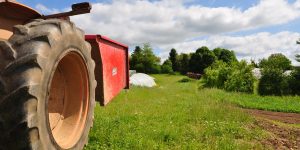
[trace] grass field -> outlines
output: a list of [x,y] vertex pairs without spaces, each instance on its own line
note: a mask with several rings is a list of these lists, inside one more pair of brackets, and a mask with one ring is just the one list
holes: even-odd
[[[254,125],[255,120],[236,105],[237,104],[245,107],[294,112],[300,112],[300,106],[299,98],[286,98],[266,97],[262,99],[258,96],[254,95],[247,95],[236,93],[228,93],[221,90],[213,89],[198,89],[198,82],[179,83],[178,81],[183,78],[182,76],[154,75],[159,86],[152,88],[144,88],[132,87],[129,91],[121,93],[115,100],[105,107],[96,106],[94,125],[90,133],[89,140],[86,150],[105,149],[265,149],[260,141],[267,136],[264,130]],[[278,107],[284,103],[284,107]],[[267,102],[270,100],[275,103]]]
[[283,112],[289,112],[300,113],[300,97],[298,96],[285,96],[279,97],[281,96],[260,96],[256,94],[246,94],[242,93],[226,92],[222,90],[216,89],[202,89],[202,92],[206,92],[207,95],[211,95],[213,99],[226,101],[237,105],[244,108],[251,108],[265,110]]

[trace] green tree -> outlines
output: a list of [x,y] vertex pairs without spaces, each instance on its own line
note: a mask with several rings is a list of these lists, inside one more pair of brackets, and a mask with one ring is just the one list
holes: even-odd
[[225,85],[225,90],[230,91],[240,92],[253,93],[255,79],[252,72],[253,67],[252,65],[248,65],[246,61],[240,61],[242,62],[237,62],[232,65],[232,71],[228,77],[228,79],[229,80],[225,81],[224,87]]
[[230,64],[226,63],[221,60],[222,61],[217,61],[205,70],[205,74],[204,74],[202,82],[203,82],[205,87],[214,87],[227,90],[228,91],[244,92],[251,93],[253,92],[254,84],[255,79],[252,73],[252,65],[247,65],[246,61],[236,62]]
[[130,58],[130,68],[136,70],[137,72],[150,73],[160,73],[161,70],[160,65],[160,58],[154,55],[153,50],[149,44],[144,44],[142,50],[138,45],[135,49]]
[[204,46],[196,50],[196,52],[191,54],[191,58],[189,62],[189,68],[191,72],[199,73],[203,74],[205,69],[211,65],[216,59],[216,58],[213,52],[208,49],[208,48]]
[[208,87],[212,87],[219,88],[223,89],[224,87],[225,82],[228,80],[230,73],[231,75],[232,70],[231,66],[229,64],[225,63],[222,61],[217,61],[212,64],[212,65],[205,69],[205,73],[203,77],[203,81],[205,86]]
[[250,62],[253,67],[258,68],[259,68],[259,65],[254,61],[256,60],[251,59]]
[[[292,73],[289,79],[290,79],[289,82],[289,86],[292,92],[292,94],[296,95],[300,95],[300,67],[298,66],[297,68],[296,66]],[[295,57],[296,57],[296,61],[300,62],[300,54],[296,54]],[[299,41],[298,39],[297,44],[300,44],[300,40]]]
[[181,53],[183,54],[180,54],[178,58],[179,66],[178,70],[179,70],[181,74],[185,75],[189,70],[189,64],[190,56],[187,54]]
[[261,73],[262,75],[259,82],[258,87],[258,93],[261,95],[284,95],[292,93],[289,84],[290,79],[291,81],[291,77],[289,76],[284,75],[283,73],[287,70],[293,69],[291,62],[287,57],[282,54],[278,53],[279,54],[274,54],[270,55],[267,59],[262,59],[259,64],[259,65],[262,69]]
[[221,52],[224,50],[221,48],[216,48],[212,50],[214,51],[213,52],[218,59],[219,59],[220,55],[221,57]]
[[173,48],[172,48],[169,54],[169,59],[172,63],[172,70],[174,71],[178,71],[178,56],[177,51]]
[[276,68],[284,71],[292,69],[292,65],[290,60],[284,55],[280,53],[276,53],[278,54],[273,54],[268,57],[268,59],[262,59],[259,64],[259,67],[262,68]]
[[140,63],[136,64],[134,69],[132,69],[138,71],[136,72],[140,72],[144,73],[145,71],[145,65],[144,67],[143,63]]
[[131,55],[129,63],[130,65],[130,69],[136,70],[140,72],[144,72],[144,66],[142,64],[143,54],[143,50],[138,46],[136,46],[134,51]]
[[145,73],[160,73],[160,58],[154,55],[153,50],[151,46],[149,45],[151,44],[144,44],[143,49],[143,56],[144,54],[142,62],[145,68]]
[[223,62],[228,63],[237,62],[237,59],[235,54],[234,51],[226,50],[228,49],[219,48],[215,48],[213,51],[213,52],[217,58],[218,60],[222,60]]
[[291,94],[296,95],[300,95],[300,69],[295,69],[291,74],[291,76],[290,76],[288,81],[289,87],[291,91]]
[[262,76],[260,79],[258,87],[258,93],[261,95],[281,95],[283,94],[283,90],[286,90],[287,87],[285,85],[285,77],[283,74],[283,70],[278,68],[264,68],[262,71]]
[[172,62],[168,59],[166,60],[165,60],[161,67],[161,72],[163,73],[167,73],[168,74],[173,72],[172,67]]

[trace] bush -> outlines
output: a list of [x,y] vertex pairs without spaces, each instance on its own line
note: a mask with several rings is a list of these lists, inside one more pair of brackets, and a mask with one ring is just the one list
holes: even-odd
[[141,64],[136,64],[134,69],[138,72],[145,72],[145,68],[143,64],[139,63]]
[[182,79],[177,82],[179,82],[184,83],[193,81],[192,80],[192,79],[185,77],[186,78],[182,78]]
[[222,61],[216,61],[214,64],[206,69],[205,70],[205,75],[203,77],[204,86],[209,87],[224,88],[224,85],[225,81],[228,79],[230,72],[231,74],[231,70],[230,66]]
[[230,91],[242,92],[253,93],[255,79],[252,73],[252,66],[247,64],[245,61],[243,61],[239,63],[236,63],[233,67],[231,74],[230,73],[227,81],[226,79],[224,86],[225,86],[225,90]]
[[279,96],[284,95],[300,95],[300,71],[298,70],[293,70],[291,74],[289,75],[285,75],[281,69],[276,68],[273,68],[269,69],[264,69],[262,73],[262,77],[259,82],[258,89],[258,93],[261,95],[275,95]]
[[164,73],[169,74],[173,72],[172,66],[172,62],[170,60],[166,60],[161,67],[161,72]]
[[161,73],[161,66],[157,64],[156,64],[152,65],[152,66],[149,72],[145,71],[148,73],[155,74],[157,74]]
[[262,67],[261,77],[258,86],[258,93],[261,95],[287,95],[297,93],[297,85],[294,84],[295,83],[297,84],[297,76],[295,72],[290,75],[285,75],[284,72],[289,69],[292,69],[291,62],[288,58],[281,54],[272,54],[272,55],[267,58],[269,59],[264,59],[260,61],[260,67]]
[[288,82],[290,90],[291,90],[291,94],[296,95],[300,95],[300,69],[295,69],[297,70],[294,70],[289,78]]
[[262,76],[259,82],[258,87],[258,93],[261,95],[281,95],[284,93],[283,89],[287,88],[286,85],[287,82],[286,82],[288,78],[287,77],[283,75],[283,70],[276,68],[264,68],[262,71]]
[[230,64],[225,63],[222,61],[218,61],[215,63],[210,67],[205,70],[205,74],[202,81],[203,82],[205,87],[214,87],[224,89],[228,91],[246,92],[251,93],[253,92],[255,79],[252,73],[252,66],[247,64],[245,61],[239,62],[241,63],[237,62]]

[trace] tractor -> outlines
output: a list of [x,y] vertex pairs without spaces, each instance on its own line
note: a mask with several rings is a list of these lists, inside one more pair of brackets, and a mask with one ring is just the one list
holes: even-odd
[[70,21],[70,16],[88,13],[91,11],[91,5],[86,2],[72,5],[72,11],[48,15],[43,15],[29,7],[14,1],[8,0],[0,0],[0,150],[82,150],[88,141],[88,134],[93,124],[94,116],[94,111],[96,100],[103,106],[110,102],[122,89],[129,87],[128,47],[125,45],[101,35],[85,35],[83,31]]

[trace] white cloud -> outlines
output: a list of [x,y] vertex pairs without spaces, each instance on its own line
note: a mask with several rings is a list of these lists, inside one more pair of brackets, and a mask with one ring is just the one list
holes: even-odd
[[[239,59],[244,59],[248,60],[253,59],[258,60],[264,57],[268,57],[271,53],[282,53],[291,59],[295,65],[300,65],[300,64],[295,61],[295,54],[300,54],[300,45],[296,45],[296,40],[300,37],[300,33],[288,32],[281,32],[273,34],[266,32],[263,32],[245,36],[222,36],[218,35],[209,37],[203,40],[199,40],[189,41],[168,45],[163,46],[163,49],[170,49],[173,47],[177,49],[179,53],[192,52],[198,48],[202,46],[208,46],[211,50],[217,47],[221,47],[229,49],[234,50],[237,55]],[[164,52],[159,55],[164,59],[168,57],[168,52]]]
[[[72,20],[89,34],[102,34],[132,46],[139,45],[146,42],[151,44],[161,50],[159,54],[162,58],[166,58],[170,48],[175,47],[181,52],[190,52],[201,46],[205,45],[211,48],[219,47],[223,47],[235,50],[239,58],[252,58],[257,59],[268,56],[269,54],[281,52],[287,55],[292,59],[294,53],[300,52],[294,41],[300,37],[299,33],[283,32],[273,34],[264,32],[245,36],[234,37],[228,36],[224,36],[224,33],[230,33],[287,23],[300,17],[300,0],[289,4],[287,0],[262,0],[245,10],[233,7],[220,7],[214,8],[197,5],[186,6],[183,0],[165,0],[152,2],[144,0],[114,0],[110,3],[94,3],[91,14],[81,15],[72,17]],[[42,5],[36,6],[41,11],[50,13],[57,11],[54,9],[49,9]],[[204,40],[190,40],[207,35],[208,38]]]
[[206,35],[211,35],[230,32],[234,32],[244,30],[286,23],[299,17],[299,11],[296,4],[290,4],[285,0],[262,0],[257,4],[243,11],[238,8],[220,7],[216,8],[204,7],[199,5],[185,6],[181,0],[171,1],[166,0],[153,2],[147,1],[138,1],[126,0],[118,1],[116,0],[111,3],[97,3],[93,4],[93,9],[91,14],[78,16],[74,17],[72,20],[89,33],[98,33],[107,35],[111,37],[132,45],[148,42],[158,46],[183,41],[190,38]]

